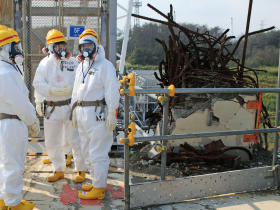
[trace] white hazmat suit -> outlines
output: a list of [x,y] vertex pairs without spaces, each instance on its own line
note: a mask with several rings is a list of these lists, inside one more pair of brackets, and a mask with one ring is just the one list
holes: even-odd
[[103,48],[100,44],[98,53],[94,61],[92,60],[86,60],[79,64],[76,73],[75,81],[72,96],[72,104],[78,101],[96,101],[105,99],[106,105],[103,113],[101,107],[89,106],[77,106],[73,111],[73,124],[77,126],[81,140],[81,148],[92,177],[93,177],[92,183],[94,188],[106,188],[109,163],[110,163],[108,154],[111,148],[113,141],[113,132],[106,125],[105,117],[107,116],[108,110],[115,110],[118,108],[120,99],[119,90],[120,85],[116,77],[116,71],[112,63],[105,59],[105,53]]
[[[30,130],[32,135],[38,135],[39,129],[39,125],[35,110],[29,99],[29,91],[25,85],[21,75],[15,67],[0,55],[0,114],[6,114],[18,116],[20,120],[16,119],[1,119],[0,122],[0,200],[3,200],[7,206],[16,206],[21,202],[22,198],[21,192],[24,184],[23,179],[24,167],[24,163],[27,150],[28,138],[28,130]],[[32,126],[34,131],[32,133]]]
[[[71,111],[70,103],[67,105],[57,106],[53,109],[52,105],[45,108],[44,129],[46,150],[53,164],[53,171],[64,171],[65,167],[65,158],[64,153],[71,146],[75,165],[77,171],[85,171],[85,166],[84,161],[80,152],[80,139],[77,130],[73,129],[69,118]],[[56,59],[55,54],[50,54],[41,61],[37,69],[33,83],[35,90],[35,102],[41,102],[42,100],[55,102],[68,100],[71,99],[72,89],[75,77],[75,70],[78,64],[76,59],[72,57],[62,60]]]

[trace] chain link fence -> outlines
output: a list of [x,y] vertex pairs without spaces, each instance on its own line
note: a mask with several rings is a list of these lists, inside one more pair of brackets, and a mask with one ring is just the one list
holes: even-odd
[[68,48],[73,56],[78,55],[78,38],[71,39],[69,36],[69,25],[82,25],[86,28],[92,28],[99,33],[101,28],[100,20],[101,2],[103,0],[23,0],[23,21],[23,32],[23,42],[25,57],[25,62],[24,66],[25,70],[25,82],[30,91],[31,100],[34,101],[34,97],[32,83],[36,69],[39,63],[45,56],[42,52],[42,48],[45,46],[46,42],[45,38],[48,31],[54,28],[60,30],[64,34],[68,41]]

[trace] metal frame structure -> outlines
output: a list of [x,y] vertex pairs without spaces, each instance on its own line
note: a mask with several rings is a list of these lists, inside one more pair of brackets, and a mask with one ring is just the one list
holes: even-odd
[[[102,0],[81,1],[77,0],[73,1],[57,0],[13,0],[13,4],[17,13],[17,18],[15,19],[18,32],[22,33],[23,38],[22,39],[25,58],[24,66],[25,72],[24,77],[25,83],[29,90],[31,102],[34,102],[32,85],[32,80],[37,64],[37,62],[45,56],[41,53],[34,53],[33,50],[35,45],[32,46],[32,35],[36,40],[40,40],[40,44],[45,45],[45,33],[43,38],[34,32],[32,26],[32,20],[34,23],[34,18],[41,19],[45,17],[55,19],[54,23],[52,27],[63,31],[65,35],[67,34],[65,30],[69,23],[69,19],[75,22],[72,24],[85,25],[83,18],[97,18],[97,26],[95,30],[100,34],[101,43],[106,51],[107,58],[115,65],[116,63],[116,49],[117,15],[117,0]],[[41,155],[43,151],[42,148],[43,141],[29,141],[36,143],[28,145],[32,152],[29,153]],[[115,141],[113,147],[119,147]],[[94,3],[94,5],[89,6],[90,3]],[[78,8],[77,4],[81,4]],[[68,35],[67,39],[69,39]]]
[[[166,160],[166,149],[161,153],[161,181],[129,185],[129,148],[128,144],[129,140],[127,135],[129,120],[129,91],[126,86],[124,100],[124,123],[125,129],[124,164],[125,174],[124,172],[125,198],[125,209],[148,206],[158,204],[163,204],[175,202],[182,202],[188,199],[198,198],[236,192],[252,191],[257,190],[262,190],[275,187],[279,187],[279,168],[276,164],[278,148],[278,143],[280,128],[277,128],[279,121],[278,115],[276,113],[275,121],[275,128],[247,130],[236,130],[222,131],[203,133],[197,133],[174,135],[167,135],[168,116],[169,108],[169,88],[159,89],[136,89],[136,94],[163,94],[167,99],[163,105],[163,122],[160,136],[135,137],[135,142],[156,141],[161,141],[164,147],[168,140],[172,140],[189,138],[221,136],[242,134],[270,133],[275,132],[275,136],[272,166],[242,170],[188,177],[183,179],[165,180]],[[214,93],[277,93],[276,112],[279,113],[280,79],[278,75],[278,88],[180,88],[176,89],[176,94]]]
[[[13,0],[16,2],[15,5],[17,9],[17,31],[19,28],[22,21],[23,51],[24,49],[25,59],[24,65],[25,73],[25,82],[29,90],[31,90],[32,70],[32,61],[31,56],[36,57],[37,59],[43,56],[42,54],[36,54],[32,53],[31,41],[31,36],[37,36],[32,30],[32,17],[56,17],[55,25],[53,27],[63,31],[66,24],[65,23],[64,18],[67,18],[68,21],[70,17],[71,18],[84,18],[82,17],[90,18],[94,17],[98,18],[98,25],[97,32],[100,33],[101,42],[106,52],[106,56],[115,66],[116,62],[116,56],[117,16],[117,4],[116,0],[95,0],[97,5],[94,7],[88,7],[85,5],[80,7],[68,5],[71,3],[70,1],[60,0],[55,1],[51,0],[49,2],[54,2],[56,6],[52,7],[49,3],[45,6],[35,6],[31,3],[36,0],[25,0],[17,1]],[[19,14],[19,8],[17,7],[21,7],[22,19]],[[39,41],[44,45],[45,43],[45,39]],[[90,1],[83,1],[83,3],[87,3]],[[35,38],[40,39],[39,36]],[[67,6],[63,5],[67,3]],[[47,2],[48,0],[44,0]]]

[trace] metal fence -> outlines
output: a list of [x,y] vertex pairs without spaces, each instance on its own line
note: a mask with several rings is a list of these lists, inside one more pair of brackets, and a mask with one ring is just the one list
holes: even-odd
[[[275,137],[272,166],[260,168],[255,168],[244,170],[225,172],[217,174],[201,176],[187,177],[187,179],[165,180],[165,174],[167,153],[165,149],[161,154],[161,181],[130,185],[129,180],[129,140],[128,136],[129,114],[129,94],[128,86],[126,86],[124,100],[124,121],[125,131],[124,164],[125,174],[124,172],[125,192],[125,209],[144,206],[174,202],[182,202],[188,199],[199,198],[221,194],[246,191],[251,190],[265,189],[275,187],[279,187],[279,168],[276,164],[278,149],[278,134],[280,128],[277,128],[279,122],[278,115],[276,115],[275,122],[275,128],[246,130],[236,130],[222,131],[203,133],[193,133],[177,135],[167,135],[169,104],[169,89],[136,89],[136,94],[161,94],[168,99],[163,104],[163,122],[160,136],[140,137],[134,137],[135,142],[157,141],[161,141],[163,146],[166,146],[168,140],[202,137],[224,136],[231,135],[242,134],[275,133]],[[279,113],[279,100],[280,88],[192,88],[177,88],[175,94],[183,94],[206,93],[210,94],[219,93],[277,93],[276,113]],[[258,176],[254,175],[258,172]]]
[[48,31],[53,28],[60,30],[64,34],[68,41],[68,47],[72,55],[76,55],[78,52],[78,39],[70,39],[68,29],[70,25],[82,25],[88,28],[92,28],[99,33],[101,29],[100,18],[102,2],[101,0],[23,0],[22,5],[22,12],[23,22],[23,45],[25,56],[24,69],[25,67],[25,81],[27,86],[30,91],[31,100],[33,101],[33,92],[32,83],[35,71],[40,61],[44,56],[41,50],[46,44],[45,38]]

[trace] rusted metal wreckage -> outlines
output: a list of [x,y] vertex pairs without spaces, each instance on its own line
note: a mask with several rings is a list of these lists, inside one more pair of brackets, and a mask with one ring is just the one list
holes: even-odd
[[[246,33],[233,43],[234,36],[226,36],[230,29],[227,29],[217,37],[211,35],[208,31],[202,32],[192,30],[183,25],[176,23],[173,17],[173,6],[170,4],[170,12],[166,15],[151,5],[147,4],[150,8],[168,21],[164,21],[135,14],[131,15],[135,17],[166,25],[169,29],[170,33],[169,39],[167,43],[163,40],[156,39],[157,42],[160,43],[164,51],[164,58],[159,64],[159,74],[154,73],[156,79],[160,82],[159,85],[163,88],[168,86],[174,84],[176,88],[258,88],[259,86],[257,71],[263,71],[244,66],[248,37],[257,34],[265,32],[276,28],[272,27],[248,33],[252,6],[252,1],[250,1],[248,12]],[[186,94],[177,95],[169,100],[169,123],[174,121],[172,112],[177,106],[185,109],[183,116],[185,118],[200,109],[204,109],[211,106],[211,102],[216,98],[221,98],[227,100],[235,98],[242,105],[245,103],[243,98],[238,94]],[[262,103],[261,114],[261,121],[264,127],[272,127],[266,107]],[[244,40],[243,54],[241,60],[235,57],[236,51]],[[150,122],[157,123],[161,119],[157,112],[150,115]]]
[[[176,23],[173,16],[173,6],[170,4],[170,12],[166,15],[148,3],[148,7],[166,19],[166,21],[145,17],[140,15],[132,14],[135,17],[166,25],[170,32],[169,38],[166,44],[165,40],[155,39],[162,47],[164,51],[164,58],[159,64],[159,74],[154,73],[155,78],[160,82],[159,85],[163,88],[168,86],[174,84],[176,88],[259,88],[257,72],[262,70],[253,69],[245,66],[246,47],[249,36],[261,33],[274,29],[274,27],[271,27],[249,33],[249,28],[252,5],[252,1],[250,1],[247,20],[246,33],[236,41],[233,41],[234,36],[228,36],[229,29],[227,29],[217,37],[213,36],[207,31],[203,32],[192,30],[183,25]],[[167,150],[167,164],[174,162],[198,162],[202,160],[209,163],[220,161],[228,164],[229,168],[237,168],[240,163],[240,157],[226,152],[232,150],[242,150],[249,160],[253,157],[248,149],[240,147],[225,147],[222,141],[214,141],[206,146],[204,151],[199,150],[186,143],[180,146],[181,152],[175,152],[171,149]],[[212,101],[216,98],[221,98],[227,100],[235,98],[242,105],[245,103],[243,99],[237,92],[233,94],[181,94],[171,98],[169,102],[169,123],[174,122],[173,112],[176,108],[180,107],[185,109],[183,116],[185,118],[200,109],[204,109],[211,106]],[[263,127],[273,127],[268,117],[268,111],[262,102],[261,115]],[[242,59],[235,58],[235,53],[242,43],[244,43]],[[150,116],[150,122],[158,123],[161,118],[157,112]],[[159,156],[150,158],[156,160],[160,161]],[[267,148],[267,138],[266,140],[265,148]],[[262,142],[262,137],[258,139]]]
[[[233,47],[232,40],[235,36],[227,36],[229,29],[225,30],[219,37],[212,36],[208,31],[201,33],[198,31],[193,31],[186,27],[175,22],[173,15],[173,8],[170,4],[170,12],[166,15],[148,3],[149,7],[168,21],[164,21],[150,18],[134,14],[132,16],[139,18],[166,25],[168,26],[170,33],[168,44],[163,40],[156,39],[162,46],[166,57],[159,64],[159,75],[155,72],[155,77],[160,83],[160,87],[168,86],[173,83],[176,88],[254,88],[259,87],[256,71],[261,71],[244,66],[243,58],[246,52],[246,48],[243,52],[242,61],[234,57],[234,55],[245,37],[245,45],[249,36],[272,30],[274,27],[264,29],[248,33],[240,37]],[[176,96],[170,100],[170,110],[177,105],[189,108],[196,103],[203,103],[209,101],[218,95],[214,95],[199,94],[201,95],[184,95]],[[219,98],[229,99],[237,96],[241,104],[243,100],[237,94],[229,95],[231,94],[221,95],[220,93]],[[266,118],[267,112],[263,113]],[[195,111],[193,109],[191,113]]]
[[[180,147],[175,150],[167,149],[167,165],[171,165],[173,163],[185,163],[184,167],[188,167],[191,170],[200,170],[205,172],[214,170],[215,171],[222,171],[228,169],[236,169],[240,167],[240,161],[248,161],[252,159],[252,156],[249,150],[243,147],[235,146],[237,147],[227,147],[223,144],[222,140],[217,140],[207,144],[202,149],[198,149],[185,142],[184,144],[180,145]],[[157,162],[161,161],[159,156],[154,156],[156,157],[150,158]],[[238,150],[240,155],[242,152],[242,158],[236,154],[236,150]],[[231,153],[232,150],[235,153]],[[203,170],[199,169],[203,167]],[[187,173],[183,175],[188,175]]]

